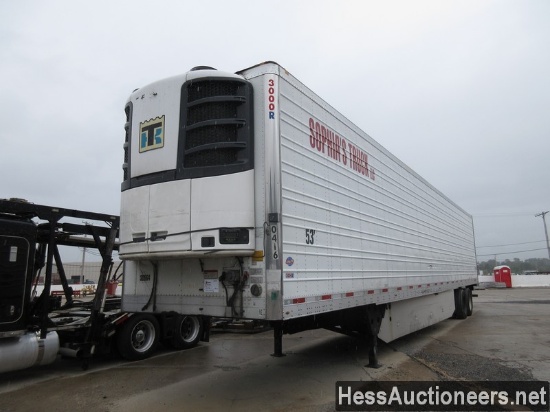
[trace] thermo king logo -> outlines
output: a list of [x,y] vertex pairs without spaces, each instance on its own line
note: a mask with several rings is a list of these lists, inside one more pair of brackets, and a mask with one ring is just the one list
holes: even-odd
[[140,122],[140,136],[139,151],[140,153],[145,152],[151,150],[162,148],[164,145],[164,132],[165,116],[163,116],[154,118],[144,122]]

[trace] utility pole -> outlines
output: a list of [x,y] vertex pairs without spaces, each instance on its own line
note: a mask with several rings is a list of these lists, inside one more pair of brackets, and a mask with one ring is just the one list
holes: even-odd
[[[80,277],[80,284],[84,284],[85,274],[84,276],[85,260],[85,256],[87,249],[86,247],[83,247],[82,254],[81,268]],[[88,225],[88,223],[87,222],[83,220],[82,223],[86,225]],[[87,236],[85,233],[84,238],[88,237]]]
[[535,217],[542,216],[544,227],[545,234],[547,246],[548,254],[550,260],[550,245],[547,228],[545,220],[545,215],[550,212],[549,211],[545,211],[535,215]]
[[82,251],[82,260],[81,267],[80,280],[80,284],[83,284],[84,282],[84,273],[85,259],[86,247],[84,247]]

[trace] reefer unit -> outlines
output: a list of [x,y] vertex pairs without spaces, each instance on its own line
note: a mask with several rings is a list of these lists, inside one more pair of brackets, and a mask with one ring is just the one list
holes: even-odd
[[329,325],[348,330],[360,330],[358,325],[346,325],[350,318],[363,316],[360,308],[377,308],[378,320],[398,302],[417,302],[425,295],[438,296],[442,307],[432,308],[424,321],[389,335],[393,338],[449,316],[445,304],[455,310],[455,294],[461,307],[471,298],[471,286],[478,283],[472,217],[446,197],[276,63],[266,62],[233,74],[202,66],[182,75],[158,81],[133,92],[126,106],[126,127],[124,172],[121,209],[120,256],[125,262],[123,309],[129,311],[175,311],[183,314],[268,320],[284,332]]

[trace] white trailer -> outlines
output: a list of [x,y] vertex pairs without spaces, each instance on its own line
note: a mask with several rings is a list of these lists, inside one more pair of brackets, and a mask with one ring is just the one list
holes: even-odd
[[267,320],[275,327],[275,355],[282,355],[282,334],[320,327],[372,338],[371,364],[376,365],[376,335],[388,341],[453,316],[463,318],[472,310],[471,288],[478,283],[472,217],[464,211],[276,63],[266,62],[231,75],[202,65],[185,74],[162,80],[136,90],[128,99],[121,209],[120,256],[125,262],[122,309],[132,312],[176,311],[180,314]]

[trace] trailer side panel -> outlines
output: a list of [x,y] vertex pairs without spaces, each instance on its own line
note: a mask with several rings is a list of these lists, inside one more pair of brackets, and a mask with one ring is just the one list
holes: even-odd
[[372,303],[382,303],[411,298],[477,283],[472,219],[469,215],[286,72],[281,71],[278,84],[279,91],[282,199],[282,250],[284,293],[284,318],[291,318]]

